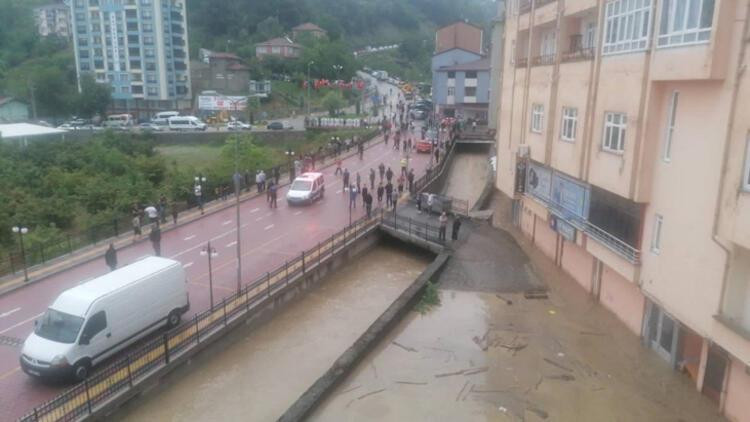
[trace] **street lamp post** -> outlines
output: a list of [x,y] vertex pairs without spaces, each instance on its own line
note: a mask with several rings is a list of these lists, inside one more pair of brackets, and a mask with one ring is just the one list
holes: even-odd
[[205,176],[199,176],[194,177],[194,194],[198,203],[202,216],[204,212],[203,203],[203,199],[202,190],[207,180]]
[[215,248],[212,247],[210,241],[208,241],[206,246],[201,250],[200,255],[208,257],[209,277],[209,284],[210,300],[211,310],[214,306],[213,294],[212,277],[212,258],[217,257],[218,253]]
[[24,272],[24,281],[27,282],[29,281],[27,269],[27,262],[25,254],[25,249],[23,239],[23,235],[28,234],[28,227],[23,227],[15,226],[11,228],[13,232],[18,234],[21,250]]
[[315,63],[313,62],[315,61],[309,61],[307,65],[307,115],[309,118],[310,114],[310,94],[311,90],[310,71],[310,66]]
[[237,265],[237,293],[239,296],[241,289],[241,232],[240,209],[240,190],[241,176],[239,170],[238,160],[239,148],[239,139],[235,139],[234,178],[235,195],[236,201],[235,205],[236,211],[236,243]]
[[290,178],[290,182],[293,182],[295,177],[295,169],[292,161],[295,155],[294,151],[289,148],[285,153],[288,159],[289,172]]

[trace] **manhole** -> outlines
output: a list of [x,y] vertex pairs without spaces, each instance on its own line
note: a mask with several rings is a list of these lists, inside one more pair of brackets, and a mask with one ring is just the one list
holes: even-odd
[[23,345],[23,340],[18,338],[8,336],[4,336],[0,335],[0,345],[8,346],[12,347],[19,348]]

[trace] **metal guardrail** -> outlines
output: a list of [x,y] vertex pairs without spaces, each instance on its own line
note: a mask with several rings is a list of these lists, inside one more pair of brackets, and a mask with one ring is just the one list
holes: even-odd
[[196,351],[199,344],[216,339],[230,330],[229,323],[253,312],[264,301],[272,298],[282,292],[286,286],[297,281],[309,271],[319,267],[334,257],[348,245],[375,229],[380,224],[407,232],[411,236],[415,236],[431,242],[443,244],[439,239],[439,228],[394,214],[392,218],[381,210],[375,210],[373,218],[362,218],[272,271],[243,286],[240,291],[224,298],[212,308],[199,313],[176,328],[151,339],[120,357],[110,364],[100,368],[84,381],[70,388],[56,397],[38,406],[18,420],[22,422],[39,422],[76,421],[90,416],[98,409],[153,376],[160,370],[166,367],[177,358]]
[[[58,240],[48,242],[27,244],[23,254],[20,249],[8,251],[4,256],[0,257],[0,277],[11,274],[15,274],[23,271],[24,267],[30,268],[36,265],[43,264],[65,255],[69,255],[84,247],[94,245],[132,231],[131,216],[122,215],[114,218],[110,221],[93,225],[83,230],[62,234]],[[218,183],[204,187],[203,192],[204,207],[213,201],[220,200],[223,195],[217,195],[213,188],[220,186],[227,186],[227,184]],[[178,213],[197,208],[198,202],[191,201],[177,204]],[[321,166],[328,159],[337,157],[336,151],[326,151],[323,158],[320,162]],[[376,129],[362,137],[364,142],[369,142],[379,134]],[[281,179],[288,177],[288,173],[283,170],[287,164],[280,164],[281,172]],[[242,187],[247,191],[254,187],[254,172],[251,176],[251,184]],[[165,213],[169,212],[166,219],[171,220],[171,207]],[[268,169],[266,173],[270,179],[272,173],[272,169]],[[233,196],[233,189],[231,189],[229,196]],[[148,226],[145,222],[142,226]]]

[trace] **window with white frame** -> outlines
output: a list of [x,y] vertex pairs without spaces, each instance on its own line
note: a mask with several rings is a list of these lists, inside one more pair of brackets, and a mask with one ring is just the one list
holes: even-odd
[[676,119],[676,113],[678,104],[679,94],[678,90],[673,92],[670,98],[667,114],[667,125],[665,131],[665,137],[663,155],[663,161],[667,162],[671,161],[671,149]]
[[647,49],[650,35],[652,0],[614,0],[607,3],[605,9],[605,22],[606,26],[602,54],[613,54],[623,52],[641,51]]
[[626,128],[626,114],[623,113],[607,112],[605,114],[603,143],[603,149],[607,151],[619,153],[624,151]]
[[651,244],[651,252],[658,254],[660,251],[661,245],[661,235],[663,224],[663,216],[656,214],[655,216]]
[[743,179],[741,185],[743,190],[750,193],[750,136],[749,136],[746,143],[745,162],[744,168],[742,176]]
[[556,52],[556,34],[554,30],[550,30],[542,34],[541,47],[540,56],[554,56]]
[[532,132],[540,133],[542,132],[544,116],[544,106],[540,104],[533,104],[532,107],[531,124],[531,128],[530,128]]
[[591,48],[595,47],[596,43],[596,21],[584,21],[582,24],[582,48]]
[[562,115],[561,134],[560,136],[562,140],[570,142],[574,142],[575,140],[577,128],[577,109],[570,107],[563,107],[562,111]]
[[447,90],[447,95],[450,96],[455,96],[455,87],[448,87]]
[[669,46],[708,42],[711,34],[715,0],[664,0],[662,4],[660,27],[657,46]]

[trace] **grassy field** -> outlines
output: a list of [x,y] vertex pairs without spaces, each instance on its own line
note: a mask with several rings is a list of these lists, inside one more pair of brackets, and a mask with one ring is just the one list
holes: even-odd
[[205,170],[214,164],[218,160],[222,145],[218,144],[204,145],[193,145],[178,145],[160,146],[156,148],[158,152],[165,156],[169,164],[176,162],[179,168],[194,168],[198,170]]

